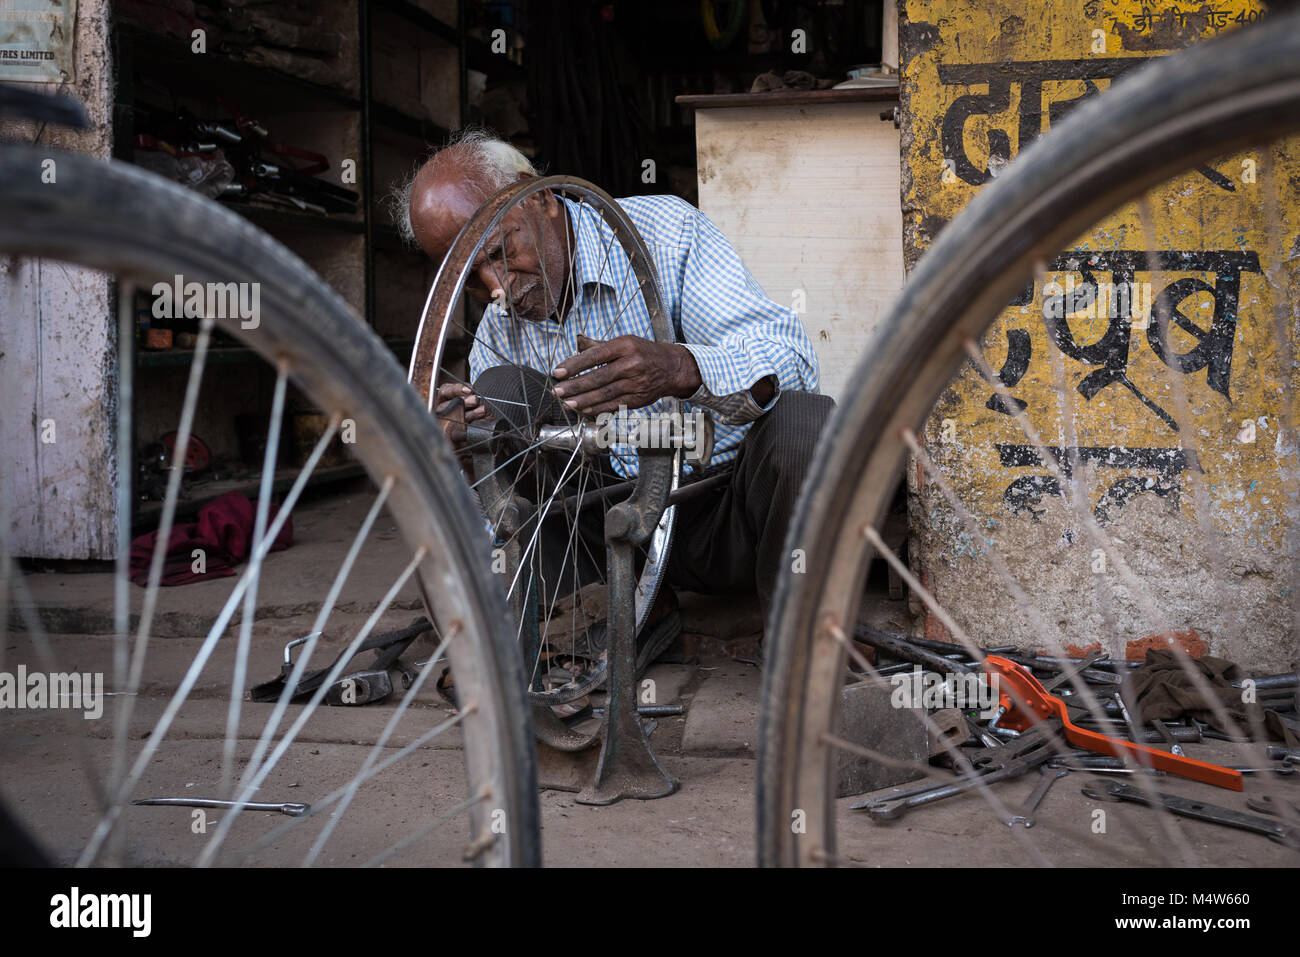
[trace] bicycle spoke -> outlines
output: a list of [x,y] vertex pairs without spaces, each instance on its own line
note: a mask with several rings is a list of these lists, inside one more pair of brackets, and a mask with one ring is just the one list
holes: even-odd
[[[117,828],[122,808],[164,739],[173,721],[203,670],[249,584],[250,577],[246,569],[227,599],[166,708],[146,737],[146,743],[122,781],[114,783],[114,791],[86,847],[78,857],[77,866],[88,866],[96,861],[105,842]],[[263,559],[291,513],[294,505],[307,484],[311,471],[321,458],[342,417],[336,413],[332,418],[328,429],[317,444],[278,512],[260,546],[253,554],[259,561]]]
[[[233,767],[237,732],[247,675],[247,663],[256,611],[261,562],[258,558],[249,566],[250,584],[245,593],[243,609],[237,643],[236,658],[223,748],[220,793],[227,795],[232,785]],[[255,518],[253,538],[253,554],[260,554],[260,545],[264,536],[268,519],[274,474],[280,441],[280,427],[283,416],[289,364],[282,361],[278,366]]]
[[[139,689],[143,674],[145,657],[159,592],[163,567],[174,521],[176,506],[208,349],[214,322],[211,317],[204,317],[200,323],[182,407],[155,545],[151,559],[123,704],[118,713],[115,729],[115,750],[113,768],[124,767],[126,733],[134,707],[134,697]],[[129,513],[122,515],[122,521],[129,523]]]
[[[240,782],[241,793],[236,806],[228,812],[198,859],[197,866],[206,866],[211,863],[240,813],[287,751],[329,690],[401,590],[409,580],[428,552],[422,547],[415,554],[345,650],[337,659],[270,756],[258,765],[262,743],[270,737],[264,732]],[[376,515],[393,483],[388,480],[368,518]],[[291,675],[281,696],[281,702],[291,696],[299,681]],[[319,635],[332,604],[329,600],[318,618],[318,627],[313,629],[313,635]],[[370,528],[365,527],[354,542],[355,550],[350,556],[354,557]],[[335,582],[340,585],[350,570],[350,563],[345,562]],[[273,714],[266,727],[275,730],[282,712]],[[309,657],[312,642],[308,642],[300,658],[300,664]],[[276,711],[280,712],[278,701]]]
[[358,557],[359,553],[395,483],[393,476],[388,476],[381,487],[378,496],[367,513],[344,558],[316,617],[306,642],[263,729],[238,787],[247,789],[249,776],[257,769],[287,709],[294,692],[321,637],[325,625]]

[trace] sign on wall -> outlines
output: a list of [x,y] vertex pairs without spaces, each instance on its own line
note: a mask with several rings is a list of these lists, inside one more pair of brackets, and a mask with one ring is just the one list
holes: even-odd
[[[1290,139],[1263,150],[1218,158],[1150,191],[1143,206],[1129,204],[1060,251],[995,321],[980,344],[989,365],[1010,394],[1003,397],[973,364],[950,387],[926,427],[925,446],[941,475],[992,540],[1046,617],[1081,648],[1101,643],[1113,655],[1154,632],[1169,630],[1195,636],[1192,645],[1242,659],[1269,657],[1289,639],[1292,582],[1283,537],[1296,509],[1296,453],[1282,432],[1294,383],[1281,358],[1273,309],[1278,271],[1294,254],[1300,151]],[[1261,3],[1221,0],[1196,7],[1157,0],[905,0],[901,29],[905,257],[910,266],[984,185],[1081,102],[1105,94],[1115,79],[1150,59],[1264,18]],[[916,555],[937,595],[978,640],[1041,642],[987,563],[970,530],[931,483],[913,483],[914,526],[921,530]],[[1141,601],[1085,533],[1081,509],[1106,530],[1129,565],[1147,572],[1158,614]],[[1016,418],[1022,411],[1059,469],[1048,469]]]
[[73,44],[76,9],[76,0],[0,0],[0,82],[56,82],[74,77]]

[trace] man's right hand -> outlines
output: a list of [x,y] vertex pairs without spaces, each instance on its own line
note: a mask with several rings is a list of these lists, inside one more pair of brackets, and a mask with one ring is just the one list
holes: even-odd
[[435,414],[446,436],[456,451],[460,462],[467,475],[472,477],[472,455],[467,446],[467,424],[493,417],[480,397],[475,394],[471,386],[458,383],[445,383],[437,387],[436,395]]

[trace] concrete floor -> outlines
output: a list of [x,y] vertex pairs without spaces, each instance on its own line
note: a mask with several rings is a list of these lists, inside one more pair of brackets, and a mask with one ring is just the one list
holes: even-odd
[[[594,807],[577,804],[571,791],[544,790],[541,795],[545,863],[562,866],[752,866],[754,851],[755,759],[760,676],[756,667],[735,659],[752,655],[759,619],[751,603],[692,600],[683,601],[688,635],[671,651],[690,663],[658,664],[652,670],[659,704],[684,703],[685,716],[660,719],[650,739],[665,769],[682,783],[680,791],[667,799]],[[1079,792],[1092,777],[1075,772],[1054,785],[1031,830],[1006,828],[984,798],[975,792],[915,811],[894,824],[876,825],[847,807],[861,797],[838,801],[839,854],[846,862],[874,866],[1031,865],[1296,865],[1300,855],[1259,836],[1193,821],[1165,818],[1136,805],[1105,805],[1106,830],[1095,832],[1097,803]],[[91,722],[65,711],[0,710],[0,791],[56,858],[71,862],[94,826],[95,806],[82,757],[101,772],[110,764],[113,720],[126,698],[110,697],[103,718]],[[266,680],[277,674],[284,642],[311,630],[312,615],[370,497],[356,492],[307,503],[295,516],[295,545],[268,559],[260,594],[250,681]],[[459,734],[454,728],[366,784],[338,827],[320,864],[362,864],[420,823],[464,798]],[[217,790],[234,641],[225,637],[138,787],[137,796],[214,794]],[[382,702],[371,707],[320,709],[258,793],[256,800],[313,802],[353,775],[394,708]],[[23,578],[48,629],[61,670],[111,672],[112,581],[109,575],[33,573]],[[154,724],[236,578],[164,589],[142,694],[136,699],[129,737],[133,751]],[[405,563],[392,521],[382,518],[325,631],[330,647],[347,640]],[[142,865],[185,863],[204,846],[189,808],[133,807],[126,810],[127,844],[122,863]],[[449,826],[435,831],[391,860],[396,864],[459,864],[464,830]],[[388,748],[404,745],[452,711],[437,693],[428,688],[399,723]],[[323,820],[316,818],[248,858],[248,863],[296,863],[311,844]],[[1157,787],[1245,811],[1245,798],[1263,789],[1254,779],[1243,796],[1167,777]],[[238,855],[287,818],[266,812],[244,814],[228,846]],[[0,670],[42,669],[28,633],[11,632],[3,643]],[[238,759],[246,760],[272,706],[245,702],[239,727]],[[419,612],[419,600],[408,590],[380,623],[380,629],[401,627]],[[1014,810],[1036,783],[1037,775],[992,786],[999,800]],[[906,603],[881,601],[871,614],[879,625],[903,626]],[[1231,760],[1230,745],[1189,745],[1189,754],[1207,760]],[[1300,802],[1300,782],[1279,778],[1280,793]],[[208,835],[223,812],[207,811]],[[414,660],[423,660],[430,645],[416,645]]]

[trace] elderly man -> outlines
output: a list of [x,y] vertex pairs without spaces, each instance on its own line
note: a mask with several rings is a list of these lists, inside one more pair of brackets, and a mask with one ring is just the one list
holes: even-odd
[[[720,231],[699,210],[673,196],[632,197],[618,201],[648,247],[677,342],[656,342],[643,301],[620,305],[618,288],[622,270],[601,270],[596,263],[613,238],[600,217],[548,192],[514,209],[476,263],[466,293],[489,305],[480,323],[470,361],[472,387],[451,383],[439,387],[438,410],[445,414],[459,398],[467,421],[489,417],[488,405],[509,376],[494,375],[494,367],[508,361],[538,369],[538,381],[526,383],[528,405],[561,403],[568,415],[594,416],[621,408],[650,410],[669,395],[711,411],[717,426],[713,464],[734,463],[729,481],[680,505],[667,581],[674,586],[705,593],[756,592],[766,616],[785,554],[786,531],[819,434],[834,403],[818,393],[818,359],[798,318],[790,309],[769,300]],[[488,197],[514,180],[538,175],[526,158],[509,145],[473,130],[429,158],[402,192],[403,227],[435,263],[443,260],[462,226]],[[582,335],[568,320],[580,309],[603,311],[610,317],[599,340]],[[463,449],[466,431],[460,417],[444,416],[444,428],[454,444]],[[552,397],[537,386],[549,371],[555,383]],[[551,369],[539,368],[542,356],[561,356]]]

